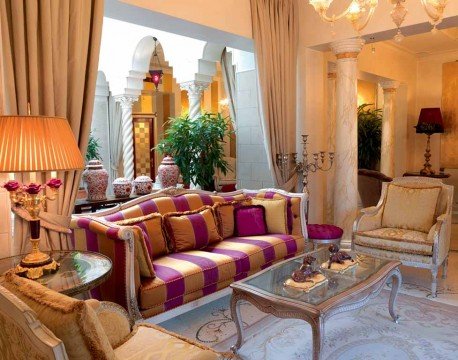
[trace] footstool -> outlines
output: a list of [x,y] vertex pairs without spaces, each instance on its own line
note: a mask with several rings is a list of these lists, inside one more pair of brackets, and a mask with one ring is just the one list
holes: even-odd
[[308,224],[307,227],[308,234],[308,238],[313,242],[315,251],[318,247],[318,245],[324,244],[328,244],[332,243],[340,246],[340,242],[343,234],[343,230],[339,227],[333,225],[325,224]]

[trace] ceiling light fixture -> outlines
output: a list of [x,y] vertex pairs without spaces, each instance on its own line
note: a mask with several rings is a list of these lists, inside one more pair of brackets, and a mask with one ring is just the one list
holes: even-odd
[[429,17],[430,18],[430,22],[433,26],[432,32],[436,32],[437,30],[437,25],[442,22],[443,18],[443,14],[446,6],[448,2],[448,0],[421,0],[421,2],[425,11]]
[[404,36],[401,31],[401,26],[408,12],[406,8],[405,8],[403,4],[406,0],[391,0],[391,2],[394,6],[392,11],[390,13],[391,17],[393,21],[396,25],[398,29],[397,33],[394,37],[394,40],[399,43],[403,40]]
[[149,72],[151,76],[151,80],[154,84],[156,89],[156,91],[158,91],[158,87],[160,83],[163,76],[163,72],[159,57],[157,53],[157,38],[153,36],[154,44],[154,50],[152,56],[151,64],[153,65],[156,59],[157,61],[158,66],[157,64],[158,69],[150,70]]

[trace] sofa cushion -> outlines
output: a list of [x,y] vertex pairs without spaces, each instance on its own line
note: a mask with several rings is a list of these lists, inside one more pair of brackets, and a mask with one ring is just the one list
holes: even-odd
[[170,245],[173,251],[180,252],[196,249],[201,249],[215,242],[221,241],[222,237],[219,235],[214,216],[213,209],[209,206],[205,206],[195,211],[169,213],[164,215],[164,225]]
[[64,343],[69,359],[81,360],[90,359],[116,359],[114,352],[94,310],[85,301],[76,299],[57,293],[34,281],[18,277],[9,271],[2,280],[2,285],[28,305],[37,315],[39,320],[48,328]]
[[277,234],[289,234],[287,223],[287,199],[274,199],[256,198],[252,198],[252,205],[261,205],[265,208],[266,214],[266,218],[268,233]]
[[246,205],[234,209],[234,224],[235,228],[234,232],[236,236],[252,236],[263,235],[267,234],[268,230],[266,220],[266,212],[265,208],[261,205]]
[[381,228],[373,230],[358,232],[355,235],[355,244],[372,248],[395,252],[431,256],[433,251],[433,243],[429,242],[427,233],[411,230],[392,228]]
[[220,202],[213,205],[213,207],[220,235],[225,239],[234,235],[234,209],[237,207],[250,204],[252,200],[246,199],[242,200],[238,200],[227,202]]
[[182,253],[170,254],[155,260],[154,264],[156,279],[142,279],[139,298],[140,308],[144,310],[162,305],[167,310],[184,304],[186,295],[201,290],[201,295],[207,295],[218,290],[218,284],[230,280],[244,278],[251,270],[259,270],[271,265],[275,261],[294,255],[303,250],[305,246],[304,237],[280,234],[270,234],[272,235],[257,236],[242,238],[235,237],[226,239],[200,251],[190,251]]
[[163,219],[161,214],[157,213],[153,213],[144,216],[122,220],[114,222],[119,225],[124,225],[137,226],[141,228],[145,237],[146,242],[149,248],[149,252],[152,259],[162,256],[168,253],[168,248],[166,239],[163,233]]
[[137,324],[134,328],[130,338],[115,350],[116,355],[118,359],[129,360],[145,360],[149,359],[162,360],[172,359],[175,360],[189,360],[193,359],[206,360],[216,360],[219,358],[217,353],[210,349],[202,345],[180,336],[167,331],[164,329],[152,324]]
[[407,187],[389,183],[388,187],[385,206],[382,218],[382,227],[387,228],[398,228],[418,231],[428,233],[434,222],[437,203],[441,188],[440,186],[426,188],[416,187]]
[[300,216],[300,208],[301,198],[297,197],[292,197],[287,195],[283,195],[273,191],[269,191],[265,192],[250,192],[246,194],[249,196],[258,198],[273,199],[287,199],[287,217],[288,233],[295,235],[302,235],[301,221]]
[[247,197],[243,194],[232,196],[222,196],[202,194],[185,194],[183,195],[170,197],[166,196],[145,200],[136,205],[130,207],[124,210],[119,211],[113,214],[105,216],[105,220],[110,221],[116,221],[131,218],[138,217],[157,212],[163,215],[172,212],[178,212],[193,211],[205,206],[212,206],[216,203],[238,200],[242,200]]

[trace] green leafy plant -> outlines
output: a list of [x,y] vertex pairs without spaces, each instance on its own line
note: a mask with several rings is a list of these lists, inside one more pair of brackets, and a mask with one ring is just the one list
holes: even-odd
[[87,162],[94,159],[102,161],[102,156],[101,158],[100,151],[101,147],[99,142],[101,141],[97,138],[95,138],[91,131],[89,135],[89,138],[88,145],[85,158]]
[[358,167],[372,170],[376,170],[380,160],[381,154],[382,117],[382,109],[373,109],[368,108],[371,104],[363,104],[358,107]]
[[210,190],[214,190],[214,179],[213,179],[215,168],[219,169],[225,175],[229,169],[228,163],[224,159],[224,152],[223,143],[226,136],[232,134],[227,118],[223,118],[220,113],[215,114],[205,113],[194,119],[190,119],[188,115],[172,118],[168,122],[168,127],[165,133],[164,139],[160,142],[156,148],[160,153],[172,155],[181,172],[185,184],[199,184],[203,189]]

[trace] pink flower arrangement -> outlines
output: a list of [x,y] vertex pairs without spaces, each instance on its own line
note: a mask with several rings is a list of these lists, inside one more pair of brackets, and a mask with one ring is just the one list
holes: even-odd
[[39,193],[43,188],[41,185],[33,183],[28,184],[30,185],[26,185],[23,187],[24,191],[31,195],[35,195]]
[[56,178],[52,178],[45,184],[50,188],[56,190],[62,185],[62,181],[61,180]]
[[19,182],[14,180],[9,180],[8,182],[4,183],[3,188],[10,192],[15,191],[17,191],[20,187],[21,186]]

